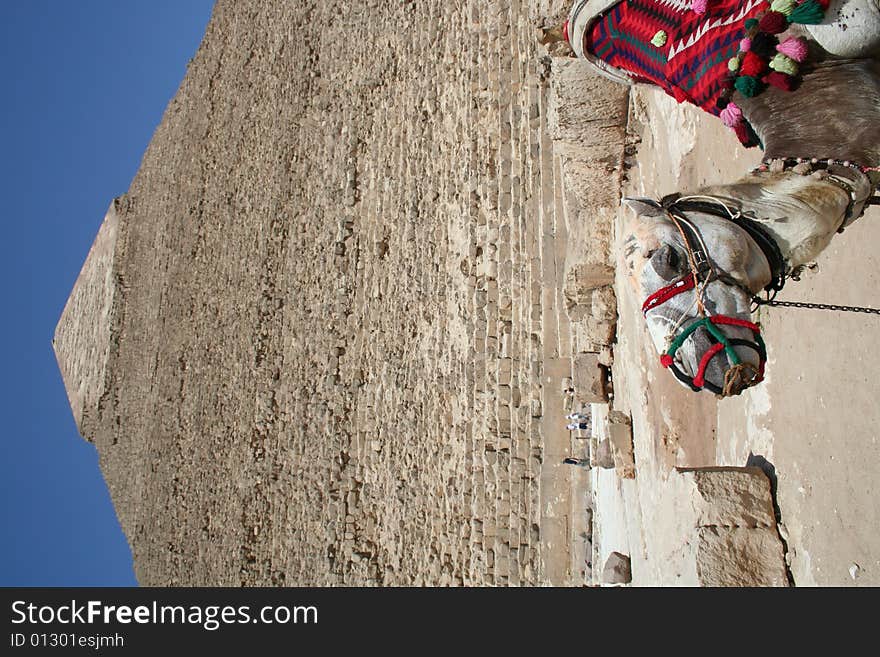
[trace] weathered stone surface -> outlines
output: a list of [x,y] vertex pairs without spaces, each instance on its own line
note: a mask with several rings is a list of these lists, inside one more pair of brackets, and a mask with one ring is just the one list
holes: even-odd
[[610,286],[614,280],[614,270],[609,266],[604,264],[582,263],[571,268],[566,275],[564,290],[566,308],[572,321],[578,321],[591,313],[593,302],[593,294],[596,289],[605,286]]
[[119,219],[117,209],[120,201],[112,201],[60,318],[53,341],[53,346],[74,418],[81,435],[88,437],[93,433],[89,422],[97,415],[99,402],[108,384],[107,364],[113,348],[119,309],[123,302],[121,284],[115,268]]
[[613,343],[616,330],[617,317],[616,306],[616,300],[613,287],[605,286],[593,290],[591,297],[590,314],[580,324],[585,326],[584,338],[590,349],[597,351],[601,351]]
[[579,353],[574,356],[572,368],[574,393],[578,403],[582,405],[606,401],[607,397],[605,393],[604,380],[604,371],[600,366],[597,353]]
[[613,462],[619,477],[630,479],[635,478],[635,467],[632,434],[632,425],[629,416],[618,411],[613,411],[609,414],[607,434],[613,457]]
[[623,143],[628,107],[628,91],[626,87],[595,74],[581,62],[571,58],[553,58],[551,66],[551,101],[548,113],[548,129],[553,139],[576,142],[585,147],[598,147],[610,145],[616,150]]
[[733,468],[729,467],[720,468],[680,469],[681,475],[691,491],[691,499],[696,512],[696,525],[752,528],[776,526],[769,481],[763,471],[756,467]]
[[[567,223],[572,227],[567,247],[567,260],[574,263],[610,266],[614,264],[612,223],[620,203],[621,189],[620,184],[623,151],[619,144],[615,148],[612,143],[603,148],[606,155],[598,161],[599,153],[585,150],[584,144],[559,141],[554,143],[557,150],[565,147],[570,154],[560,158],[563,181]],[[586,159],[588,151],[591,159]]]
[[594,441],[596,446],[594,450],[591,450],[592,461],[591,465],[605,469],[610,469],[615,467],[615,462],[612,449],[611,441],[608,439],[598,441]]
[[679,550],[689,564],[685,569],[686,575],[681,582],[704,586],[788,586],[783,550],[777,529],[768,479],[761,469],[754,467],[709,467],[696,469],[680,469],[674,478],[670,478],[668,495],[678,497],[680,509],[689,511],[690,517],[680,517],[682,532]]
[[630,557],[618,552],[612,552],[607,559],[602,572],[602,582],[606,584],[623,584],[630,583],[632,580]]
[[782,547],[775,528],[763,527],[756,528],[709,526],[697,530],[696,567],[700,585],[709,587],[732,586],[788,586]]
[[[613,140],[600,119],[566,134],[592,134],[608,146],[601,156],[572,156],[567,178],[547,130],[547,72],[524,4],[399,3],[383,0],[365,5],[218,0],[205,37],[120,206],[114,259],[73,293],[90,297],[59,325],[56,347],[74,407],[96,409],[80,429],[95,443],[117,514],[131,546],[138,580],[145,585],[480,585],[569,583],[569,477],[549,455],[570,437],[558,423],[562,408],[559,382],[570,366],[569,328],[558,292],[566,260],[566,234],[600,241],[595,262],[609,262],[610,215],[599,221],[581,204],[599,196],[572,177],[579,170],[608,179]],[[112,320],[91,326],[89,312]],[[560,201],[568,196],[579,204],[569,212]]]

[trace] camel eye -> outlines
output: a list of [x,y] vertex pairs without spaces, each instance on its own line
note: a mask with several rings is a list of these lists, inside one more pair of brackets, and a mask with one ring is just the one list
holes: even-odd
[[671,279],[676,277],[681,274],[682,259],[678,252],[671,246],[667,244],[663,246],[654,253],[651,259],[654,269],[658,275],[665,279]]

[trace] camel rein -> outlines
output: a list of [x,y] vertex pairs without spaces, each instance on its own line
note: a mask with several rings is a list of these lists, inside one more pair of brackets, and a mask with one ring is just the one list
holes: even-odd
[[[800,175],[805,175],[816,169],[828,169],[832,164],[858,172],[870,182],[869,172],[880,172],[880,167],[867,167],[848,160],[808,158],[782,158],[780,159],[766,159],[752,172],[773,170],[786,171],[802,167],[806,170]],[[776,293],[781,289],[781,284],[777,290],[768,290],[765,299],[752,294],[752,301],[755,307],[764,306],[825,310],[839,312],[851,312],[880,315],[880,309],[871,307],[775,300]],[[866,198],[862,202],[861,212],[853,218],[855,208],[859,202],[856,197],[854,188],[839,177],[830,175],[825,179],[845,191],[850,198],[843,221],[844,225],[863,216],[869,205],[880,205],[880,196],[875,195],[876,191],[873,184],[869,184],[870,190]],[[789,272],[785,277],[796,281],[800,280],[799,271]],[[843,232],[842,226],[837,232]],[[725,206],[723,207],[730,213],[729,209]],[[720,213],[714,212],[718,217]]]

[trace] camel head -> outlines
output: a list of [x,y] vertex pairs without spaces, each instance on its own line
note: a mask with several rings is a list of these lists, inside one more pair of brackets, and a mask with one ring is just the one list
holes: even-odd
[[[766,353],[757,326],[750,321],[751,299],[771,280],[770,266],[758,246],[744,229],[725,218],[693,210],[676,212],[677,219],[659,203],[645,199],[625,199],[634,213],[626,222],[621,253],[625,270],[643,308],[649,334],[663,365],[684,385],[695,390],[708,390],[722,396],[735,395],[762,380]],[[708,261],[702,265],[702,254],[693,252],[694,239]]]

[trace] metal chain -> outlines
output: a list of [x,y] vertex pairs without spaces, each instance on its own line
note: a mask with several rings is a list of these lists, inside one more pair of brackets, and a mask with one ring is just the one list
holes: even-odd
[[753,301],[759,306],[764,305],[781,307],[800,308],[824,310],[848,312],[855,312],[880,315],[880,309],[876,308],[855,306],[849,306],[829,304],[772,300],[754,298]]

